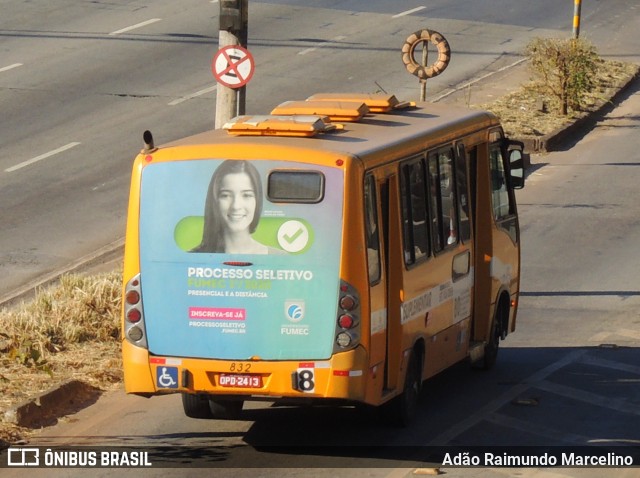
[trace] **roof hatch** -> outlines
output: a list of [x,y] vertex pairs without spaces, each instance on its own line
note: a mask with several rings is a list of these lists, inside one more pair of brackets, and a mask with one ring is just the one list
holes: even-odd
[[273,115],[256,115],[252,116],[240,116],[233,118],[221,127],[227,130],[229,134],[242,135],[277,136],[297,136],[308,137],[313,136],[321,132],[326,132],[342,128],[342,125],[331,123],[327,117],[312,115],[275,116]]
[[307,101],[316,103],[320,101],[335,102],[357,102],[364,103],[369,109],[371,113],[386,113],[394,109],[400,109],[415,106],[415,103],[406,101],[401,102],[393,95],[384,94],[348,93],[321,93],[310,96]]
[[327,116],[332,121],[338,121],[351,122],[358,121],[370,111],[365,103],[361,101],[341,100],[334,101],[330,100],[320,100],[318,101],[308,100],[306,101],[288,101],[281,104],[274,109],[270,114],[279,115],[316,115]]
[[394,95],[382,94],[350,93],[323,93],[314,95],[303,101],[287,101],[274,108],[270,115],[264,115],[240,116],[233,118],[221,128],[227,130],[229,134],[236,135],[312,137],[319,133],[345,129],[343,124],[332,122],[359,122],[366,114],[387,113],[393,110],[416,106],[414,102],[400,102]]

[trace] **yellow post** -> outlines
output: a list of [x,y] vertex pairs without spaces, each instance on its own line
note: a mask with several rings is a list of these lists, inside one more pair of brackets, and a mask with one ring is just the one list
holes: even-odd
[[580,24],[581,8],[581,0],[574,0],[574,6],[573,29],[573,38],[576,39],[579,37]]

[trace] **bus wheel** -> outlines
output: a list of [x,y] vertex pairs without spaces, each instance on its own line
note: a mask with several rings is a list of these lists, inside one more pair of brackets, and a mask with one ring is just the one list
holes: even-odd
[[181,392],[184,412],[187,417],[202,419],[212,419],[212,414],[209,405],[209,401],[207,396],[202,394],[193,394]]
[[497,360],[498,351],[501,338],[501,332],[499,324],[500,321],[496,318],[493,325],[491,336],[489,342],[485,345],[485,349],[483,363],[483,368],[487,370],[491,369],[495,364]]
[[216,419],[225,419],[232,420],[238,418],[243,408],[243,400],[235,400],[215,399],[209,398],[209,407],[211,415]]
[[484,347],[484,355],[482,359],[474,363],[473,367],[477,369],[489,370],[496,364],[502,332],[500,324],[501,324],[501,319],[504,308],[502,308],[496,316],[493,322],[491,334],[489,340]]
[[421,369],[416,351],[412,351],[409,358],[403,390],[402,394],[395,398],[389,403],[387,412],[393,424],[405,427],[411,423],[417,412],[419,403],[419,398],[422,384]]

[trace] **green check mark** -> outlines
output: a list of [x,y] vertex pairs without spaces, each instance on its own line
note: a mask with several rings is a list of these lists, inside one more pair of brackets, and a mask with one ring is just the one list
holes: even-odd
[[303,234],[304,230],[302,228],[298,228],[292,235],[286,234],[283,235],[283,239],[284,239],[290,244],[294,242],[299,236]]
[[308,248],[312,239],[310,226],[301,220],[293,219],[287,219],[279,225],[277,233],[277,239],[279,247],[289,253],[298,253]]

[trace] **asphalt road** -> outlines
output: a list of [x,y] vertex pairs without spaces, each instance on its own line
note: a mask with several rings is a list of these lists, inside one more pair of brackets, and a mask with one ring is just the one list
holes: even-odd
[[[214,126],[215,86],[210,68],[211,59],[217,48],[218,4],[214,1],[135,1],[87,2],[34,0],[30,2],[0,0],[0,204],[0,302],[122,242],[131,162],[142,145],[142,131],[151,129],[158,145]],[[406,1],[250,1],[249,48],[256,59],[256,71],[247,91],[247,112],[263,113],[285,100],[304,98],[319,91],[389,91],[406,100],[419,97],[418,81],[402,67],[400,49],[409,34],[423,27],[438,30],[448,38],[454,55],[446,72],[428,82],[428,98],[433,99],[473,80],[517,62],[524,46],[534,36],[564,36],[571,31],[572,8],[551,0],[535,2],[508,2],[436,1],[421,5]],[[633,41],[637,7],[623,0],[584,4],[582,31],[600,45],[605,55],[626,58],[638,52]]]
[[[215,469],[216,476],[412,476],[414,461],[403,462],[404,454],[384,455],[375,446],[400,450],[432,445],[512,445],[639,444],[640,298],[637,282],[640,211],[635,199],[640,172],[637,160],[640,99],[637,84],[626,101],[569,150],[535,158],[526,188],[518,193],[523,234],[523,290],[517,331],[504,342],[496,368],[483,375],[460,365],[429,381],[418,421],[406,430],[385,427],[349,410],[269,408],[257,403],[236,422],[185,419],[176,395],[147,400],[117,392],[104,395],[97,403],[40,434],[33,445],[106,445],[219,447],[215,458],[243,469]],[[14,2],[1,2],[2,50],[10,52],[6,64],[23,64],[4,71],[0,63],[0,100],[16,121],[0,118],[3,134],[0,177],[2,209],[2,280],[22,285],[119,239],[123,227],[126,184],[131,157],[139,148],[139,132],[150,127],[161,143],[212,124],[213,93],[206,93],[169,105],[210,87],[211,38],[205,38],[216,13],[205,15],[203,1],[175,5],[163,2],[147,7],[140,3],[83,4],[85,22],[70,14],[79,6],[41,3],[49,12],[9,35],[6,22],[26,21],[28,12],[15,10]],[[466,39],[466,46],[444,75],[429,85],[433,97],[482,74],[510,64],[527,38],[563,29],[555,2],[546,2],[535,12],[516,11],[504,5],[474,17],[468,2],[437,2],[413,14],[394,18],[379,2],[326,2],[331,9],[311,8],[311,3],[256,3],[250,37],[259,61],[247,104],[259,111],[286,98],[307,96],[319,88],[375,91],[375,82],[405,98],[417,95],[414,80],[400,68],[397,49],[408,33],[437,21],[438,29],[449,38]],[[631,33],[639,8],[615,1],[583,7],[583,28],[603,39],[607,55],[639,61]],[[334,465],[358,467],[328,471],[325,456],[298,456],[285,451],[293,445],[342,446],[346,456],[330,456]],[[540,476],[543,470],[447,469],[447,476]],[[556,476],[635,476],[636,470],[552,470]],[[138,476],[164,476],[168,470],[103,470],[91,470],[92,476],[134,473]],[[77,476],[87,470],[29,470],[29,476]],[[113,61],[115,73],[89,68],[93,57]],[[204,470],[183,468],[170,471],[177,476],[201,476]],[[108,34],[154,18],[164,19],[124,33]],[[23,67],[47,64],[46,73],[28,74]],[[172,60],[151,47],[161,44],[174,50]],[[11,168],[64,147],[69,148],[8,172]],[[349,456],[348,446],[364,446],[366,456]],[[260,450],[260,446],[281,444],[283,454]],[[41,63],[16,59],[19,52],[39,58]],[[393,2],[398,13],[416,6]],[[14,470],[6,476],[23,476],[22,470]],[[200,60],[189,57],[199,50]],[[490,54],[483,44],[495,46]]]

